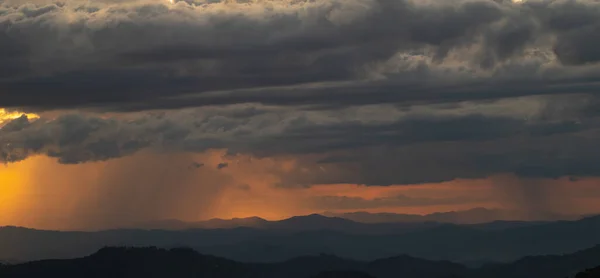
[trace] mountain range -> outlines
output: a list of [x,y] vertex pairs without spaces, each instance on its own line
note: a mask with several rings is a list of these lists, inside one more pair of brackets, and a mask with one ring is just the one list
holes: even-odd
[[579,273],[574,277],[577,278],[600,278],[600,266],[591,269],[587,269],[584,271]]
[[155,277],[252,278],[381,278],[486,278],[563,278],[567,277],[588,278],[598,278],[598,268],[590,269],[600,264],[600,245],[570,254],[528,257],[509,263],[488,265],[478,268],[468,268],[463,265],[446,261],[438,261],[426,260],[404,255],[366,262],[342,258],[332,255],[306,256],[275,263],[243,263],[218,257],[200,254],[189,248],[179,248],[168,250],[151,247],[141,248],[130,248],[120,247],[104,248],[92,255],[81,258],[62,260],[45,260],[13,265],[0,265],[0,277],[7,278],[50,277],[75,278],[84,277],[88,278],[103,277],[123,278],[128,277],[150,278]]
[[219,256],[244,262],[271,262],[323,253],[333,254],[351,259],[368,261],[403,254],[433,260],[446,260],[464,263],[501,262],[512,261],[524,256],[569,253],[600,243],[600,216],[589,217],[574,221],[536,222],[516,222],[504,221],[482,224],[462,225],[432,222],[422,223],[359,223],[347,219],[327,217],[319,215],[308,215],[275,222],[266,221],[261,228],[238,227],[223,229],[152,230],[144,229],[121,229],[92,232],[73,232],[47,231],[13,227],[0,228],[0,261],[29,261],[33,260],[75,258],[89,254],[105,246],[155,246],[163,248],[190,247],[202,253]]
[[339,217],[363,223],[418,222],[432,222],[462,224],[479,224],[497,221],[509,221],[532,222],[548,221],[567,220],[575,220],[582,217],[578,215],[561,214],[552,212],[529,212],[517,210],[491,209],[480,207],[462,211],[438,212],[426,215],[387,213],[352,212],[346,213],[342,213],[324,212],[323,215],[331,217]]
[[[579,215],[566,215],[549,212],[527,213],[522,211],[480,208],[475,208],[467,210],[461,211],[440,212],[424,215],[411,214],[381,213],[358,212],[344,213],[324,212],[320,215],[332,218],[350,220],[354,222],[368,224],[388,224],[393,223],[397,225],[402,223],[407,227],[412,227],[408,224],[420,224],[432,222],[439,223],[464,224],[483,224],[491,222],[519,222],[526,225],[533,222],[547,222],[561,220],[575,220],[583,217]],[[212,219],[203,221],[189,222],[172,219],[137,223],[130,225],[124,228],[158,229],[165,230],[200,229],[225,229],[243,227],[269,229],[288,229],[293,222],[298,222],[298,218],[303,219],[299,216],[277,221],[270,221],[257,217],[225,219]],[[323,224],[329,225],[331,220]]]

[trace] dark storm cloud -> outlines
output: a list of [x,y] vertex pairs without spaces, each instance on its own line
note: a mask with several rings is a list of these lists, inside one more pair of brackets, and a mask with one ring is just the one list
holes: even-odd
[[[72,107],[100,107],[104,109],[130,110],[254,102],[283,105],[308,104],[321,107],[378,103],[446,102],[541,94],[561,94],[596,91],[597,71],[589,67],[600,59],[593,42],[598,39],[600,5],[593,1],[532,1],[521,4],[482,0],[474,1],[412,2],[407,0],[297,1],[274,1],[226,4],[217,1],[170,4],[166,1],[106,2],[86,3],[74,0],[58,4],[22,4],[12,1],[0,6],[0,61],[3,65],[0,75],[0,104],[4,107],[28,107],[33,110]],[[307,86],[314,82],[347,82],[326,88]],[[555,64],[543,66],[555,58],[563,64],[582,67],[574,70]],[[271,86],[299,86],[294,89],[263,89]],[[195,97],[182,99],[170,98],[187,95]],[[213,91],[245,90],[241,92],[213,92]]]
[[[2,63],[2,67],[0,67],[0,79],[18,75],[22,74],[28,70],[27,62],[26,58],[28,53],[27,49],[27,45],[21,45],[17,42],[13,40],[8,34],[0,32],[0,62]],[[0,30],[4,29],[3,25],[0,21]]]
[[26,115],[22,115],[22,116],[9,122],[2,127],[2,132],[6,133],[8,132],[12,132],[19,131],[29,126],[30,123],[28,118]]
[[598,23],[594,25],[567,32],[561,35],[559,41],[555,46],[554,51],[562,63],[568,65],[579,65],[591,63],[595,63],[600,61],[600,50],[593,46],[600,43],[600,25]]
[[600,37],[600,4],[596,1],[528,1],[518,4],[507,1],[474,0],[426,1],[390,0],[259,1],[249,2],[190,1],[173,4],[157,1],[99,1],[92,3],[73,0],[60,4],[37,0],[31,5],[12,0],[0,5],[0,107],[39,111],[63,108],[90,108],[97,111],[125,111],[203,106],[203,108],[155,113],[144,112],[126,113],[113,117],[71,111],[30,121],[23,116],[0,127],[0,162],[16,162],[38,154],[54,157],[61,163],[78,163],[124,157],[144,149],[179,152],[200,152],[212,149],[227,149],[230,155],[247,154],[257,157],[294,155],[298,167],[279,174],[282,186],[302,186],[320,183],[352,183],[380,185],[434,182],[462,178],[478,178],[506,172],[528,177],[600,176],[596,144],[600,129],[597,92],[600,79],[600,58],[596,42]]
[[[232,112],[230,117],[224,113],[216,115],[182,115],[178,118],[152,115],[129,121],[91,117],[74,114],[64,115],[51,121],[39,120],[30,122],[24,117],[12,121],[0,130],[0,144],[4,161],[18,161],[33,153],[43,153],[58,158],[63,163],[75,163],[93,160],[100,160],[127,155],[145,147],[151,147],[190,151],[203,151],[213,148],[226,148],[232,153],[252,153],[256,155],[299,154],[307,154],[374,146],[400,146],[433,141],[473,141],[490,140],[524,133],[535,133],[539,130],[548,130],[545,124],[537,124],[530,126],[519,120],[500,118],[489,118],[473,115],[445,118],[422,116],[397,120],[387,123],[362,123],[351,120],[342,120],[333,124],[321,124],[301,114],[260,114],[252,118],[235,118],[236,112]],[[227,167],[228,163],[217,164],[218,170]]]
[[[389,106],[374,106],[370,110],[352,109],[332,111],[307,111],[276,108],[244,106],[175,111],[164,113],[146,113],[125,119],[105,119],[75,114],[61,116],[53,120],[42,119],[31,122],[22,117],[6,124],[0,131],[0,158],[5,162],[19,161],[37,153],[57,158],[60,163],[80,163],[129,155],[146,148],[164,151],[200,152],[216,148],[227,149],[230,155],[249,154],[257,157],[294,155],[298,160],[298,167],[280,173],[282,186],[303,186],[322,183],[353,183],[373,185],[409,184],[452,180],[456,178],[481,178],[500,173],[513,173],[520,176],[534,177],[595,176],[600,174],[597,161],[600,154],[593,150],[600,127],[600,118],[572,117],[571,112],[551,106],[530,117],[522,117],[512,110],[500,115],[459,112],[470,106],[450,108],[445,112],[427,113],[406,111]],[[478,108],[492,114],[493,105]],[[509,104],[496,109],[514,109]],[[221,163],[216,168],[225,168],[229,164]]]
[[591,63],[596,63],[600,61],[600,50],[592,46],[600,42],[600,35],[598,31],[600,27],[600,19],[598,15],[600,12],[600,6],[596,3],[593,5],[582,5],[582,1],[548,1],[546,2],[536,2],[526,3],[527,7],[531,9],[541,21],[542,26],[547,29],[556,34],[557,38],[556,42],[553,47],[554,52],[559,60],[566,65],[579,65]]
[[335,163],[312,165],[306,170],[298,170],[288,174],[281,184],[283,186],[299,186],[315,184],[344,183],[372,185],[412,184],[441,182],[455,179],[484,178],[503,173],[511,173],[520,177],[539,178],[557,178],[567,176],[598,176],[600,172],[597,158],[600,154],[593,150],[593,142],[598,134],[594,132],[575,134],[563,134],[551,137],[517,138],[480,142],[432,142],[407,146],[361,148],[345,152],[353,154],[345,160],[339,156]]
[[[591,76],[571,78],[567,78],[556,81],[541,76],[530,76],[533,80],[523,80],[523,76],[510,80],[477,80],[456,84],[456,81],[441,81],[436,75],[422,72],[426,75],[413,76],[412,80],[400,83],[392,81],[382,81],[340,84],[336,86],[318,86],[307,88],[300,87],[284,88],[272,88],[257,90],[240,90],[231,92],[206,95],[196,95],[179,98],[164,99],[160,101],[160,108],[177,108],[193,106],[227,105],[241,103],[259,103],[267,105],[292,106],[303,106],[308,109],[336,109],[351,106],[392,103],[407,106],[418,104],[439,104],[451,102],[472,101],[487,101],[508,98],[526,96],[580,94],[584,93],[596,95],[598,91],[598,84],[600,77]],[[117,110],[126,111],[133,111],[158,108],[154,102],[122,104]],[[538,66],[508,68],[505,70],[511,74],[522,73],[529,76]],[[558,72],[554,72],[548,75],[553,75]],[[564,74],[568,74],[565,69]]]
[[352,122],[331,126],[300,122],[294,127],[281,134],[268,138],[261,138],[253,148],[255,152],[263,152],[267,154],[271,152],[294,153],[300,154],[309,153],[318,153],[330,151],[376,146],[395,146],[410,145],[418,143],[436,141],[475,141],[488,140],[510,136],[528,132],[522,121],[500,118],[487,118],[475,115],[452,118],[430,118],[426,117],[411,119],[406,119],[392,123],[364,125],[364,123]]

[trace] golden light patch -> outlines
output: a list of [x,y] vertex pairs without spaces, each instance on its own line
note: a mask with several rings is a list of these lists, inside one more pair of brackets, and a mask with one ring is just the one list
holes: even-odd
[[40,118],[39,115],[31,113],[26,113],[18,111],[9,111],[3,108],[0,108],[0,128],[6,123],[12,120],[17,119],[24,115],[29,119],[36,119]]

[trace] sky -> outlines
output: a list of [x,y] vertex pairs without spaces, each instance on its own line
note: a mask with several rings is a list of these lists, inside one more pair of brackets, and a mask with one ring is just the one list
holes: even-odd
[[0,163],[0,224],[52,229],[78,229],[115,227],[137,222],[171,218],[193,221],[205,219],[257,216],[274,219],[313,213],[362,211],[424,214],[481,207],[511,209],[532,213],[588,214],[600,212],[600,105],[600,2],[593,0],[184,0],[106,0],[90,1],[4,0],[0,5]]

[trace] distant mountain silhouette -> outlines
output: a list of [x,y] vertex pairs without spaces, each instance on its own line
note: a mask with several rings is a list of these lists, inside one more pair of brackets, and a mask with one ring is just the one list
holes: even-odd
[[585,271],[579,273],[574,277],[577,278],[600,278],[600,266],[594,268],[585,270]]
[[[552,213],[538,213],[533,215],[518,211],[480,208],[475,208],[470,210],[435,213],[426,215],[421,215],[386,213],[373,213],[363,212],[341,213],[325,212],[321,215],[317,214],[293,217],[277,221],[270,221],[257,217],[225,219],[212,219],[204,221],[188,222],[173,219],[143,222],[130,225],[123,228],[134,229],[184,230],[189,229],[228,229],[241,227],[263,229],[290,229],[303,230],[332,228],[332,218],[339,223],[337,227],[343,227],[344,224],[351,225],[341,220],[348,220],[364,224],[385,224],[400,227],[402,222],[407,227],[429,224],[430,226],[436,223],[469,224],[480,224],[493,222],[504,223],[504,225],[528,225],[546,221],[575,220],[583,217],[575,215],[564,215]],[[330,218],[325,220],[323,217]]]
[[297,216],[286,219],[279,221],[274,221],[269,223],[268,227],[274,229],[299,229],[322,230],[327,230],[350,229],[355,228],[353,227],[364,225],[364,224],[341,218],[337,217],[327,217],[322,215],[316,214],[312,214],[305,216]]
[[397,278],[518,278],[522,277],[557,278],[573,277],[582,278],[597,278],[598,269],[589,269],[600,262],[600,245],[592,248],[568,255],[529,257],[513,263],[491,265],[476,269],[471,269],[456,263],[425,260],[407,256],[399,256],[368,262],[350,260],[328,255],[301,257],[283,262],[266,264],[254,263],[243,263],[212,256],[202,255],[191,249],[179,248],[168,250],[151,247],[141,248],[104,248],[88,257],[66,260],[46,260],[14,265],[0,265],[0,277],[7,278],[51,277],[72,278],[98,278],[102,277],[121,278],[146,278],[163,277],[176,278],[183,277],[224,278]]
[[175,231],[157,230],[114,230],[95,232],[65,232],[43,231],[12,227],[0,228],[0,260],[9,258],[13,261],[24,261],[59,258],[72,258],[84,256],[104,246],[155,246],[166,248],[189,246],[204,253],[246,262],[271,262],[324,253],[333,254],[357,260],[371,260],[403,254],[433,260],[448,260],[458,262],[498,262],[515,260],[524,256],[569,253],[600,243],[600,217],[590,217],[575,221],[561,221],[546,223],[495,222],[486,224],[466,225],[431,223],[386,223],[372,224],[358,223],[345,219],[311,215],[268,223],[262,228],[200,229]]
[[376,278],[366,273],[358,271],[325,271],[320,273],[317,275],[311,277],[313,278]]
[[141,278],[166,277],[194,277],[219,278],[252,277],[252,270],[244,264],[216,257],[201,255],[192,250],[186,249],[180,249],[166,250],[154,248],[105,248],[92,255],[81,259],[63,260],[55,260],[41,261],[11,266],[0,267],[0,277],[48,277],[77,278],[81,277],[92,278],[104,278],[137,277]]
[[267,225],[268,221],[259,217],[251,217],[247,218],[220,219],[216,218],[204,221],[194,222],[187,222],[175,219],[154,221],[134,224],[127,228],[140,229],[148,229],[171,230],[201,229],[227,229],[244,227],[255,228],[261,228]]
[[47,260],[15,265],[0,266],[0,277],[7,278],[17,277],[21,278],[36,277],[86,278],[107,277],[132,277],[149,278],[158,277],[253,278],[311,278],[331,277],[358,278],[379,277],[383,278],[402,277],[431,277],[432,269],[436,273],[452,273],[457,270],[462,272],[467,269],[459,265],[445,262],[436,262],[407,257],[390,258],[385,261],[369,263],[349,260],[326,255],[314,257],[304,257],[279,263],[261,264],[241,263],[217,257],[202,255],[190,249],[181,248],[168,250],[149,247],[151,248],[104,248],[92,255],[82,258],[67,260]]
[[484,266],[476,270],[471,276],[474,278],[478,277],[495,278],[503,278],[507,277],[514,278],[531,278],[533,272],[535,277],[572,277],[579,272],[585,269],[600,265],[600,244],[596,246],[573,253],[562,255],[530,256],[522,258],[510,264],[492,264]]
[[[456,222],[478,222],[470,225],[475,228],[488,229],[502,229],[536,225],[548,222],[536,221],[515,221],[495,220],[491,222],[479,223],[482,218],[476,221],[461,221],[461,215],[492,211],[485,209],[475,209],[470,211],[433,214],[427,216],[405,215],[410,218],[399,218],[395,220],[388,217],[377,220],[369,220],[361,221],[366,217],[374,216],[378,218],[380,214],[356,213],[348,214],[344,216],[326,216],[318,214],[314,214],[303,216],[297,216],[282,220],[270,221],[256,217],[247,218],[221,219],[214,219],[198,222],[185,222],[177,220],[165,220],[134,224],[130,229],[163,230],[217,229],[249,228],[269,230],[294,231],[298,232],[305,231],[314,231],[325,230],[356,234],[396,234],[421,230]],[[350,218],[360,218],[358,221]],[[485,218],[495,219],[493,216]],[[403,217],[395,214],[393,216]]]
[[290,231],[316,231],[320,230],[339,231],[347,233],[362,234],[384,234],[410,232],[441,225],[441,223],[430,222],[426,223],[375,223],[373,224],[361,223],[338,217],[328,217],[317,214],[310,214],[312,215],[297,216],[282,220],[274,221],[268,221],[257,217],[247,218],[235,218],[230,220],[218,219],[213,219],[206,221],[188,223],[176,220],[168,220],[151,222],[136,224],[132,228],[152,230],[178,230],[201,229],[219,229],[250,228],[267,230]]
[[[229,244],[204,247],[201,251],[244,261],[273,261],[279,258],[289,258],[300,255],[308,255],[323,252],[363,260],[370,260],[402,253],[434,260],[449,260],[462,262],[479,261],[510,261],[524,256],[575,252],[586,247],[600,243],[600,217],[593,217],[575,221],[564,221],[509,228],[487,228],[483,225],[460,225],[446,224],[412,232],[397,234],[393,233],[375,236],[334,232],[325,230],[257,237],[237,244]],[[250,254],[245,250],[254,250]]]
[[474,208],[468,210],[460,211],[440,212],[424,215],[407,214],[385,213],[354,212],[346,213],[338,213],[326,212],[322,214],[331,217],[339,217],[362,223],[419,222],[434,222],[460,224],[478,224],[499,221],[546,221],[569,220],[575,220],[581,218],[581,216],[575,215],[564,215],[550,212],[542,213],[527,213],[522,211],[480,208]]

